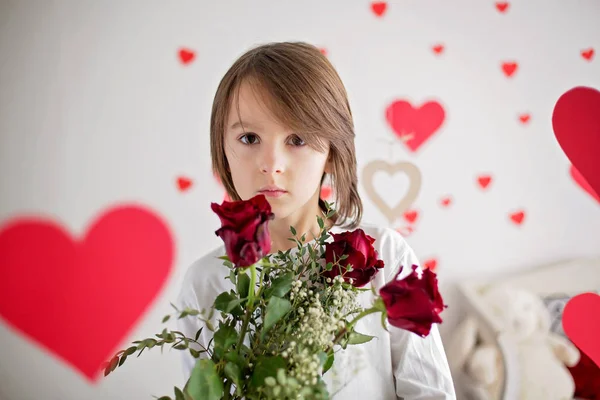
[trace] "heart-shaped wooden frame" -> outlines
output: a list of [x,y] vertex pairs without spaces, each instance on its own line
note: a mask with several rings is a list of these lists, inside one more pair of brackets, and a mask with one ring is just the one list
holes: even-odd
[[[417,197],[421,187],[421,174],[417,166],[409,162],[400,162],[391,164],[383,160],[376,160],[369,163],[363,168],[362,176],[363,185],[369,198],[391,223],[402,216],[405,211],[411,206]],[[373,178],[376,173],[381,171],[387,172],[390,176],[402,171],[409,177],[410,185],[406,195],[391,209],[374,188]]]

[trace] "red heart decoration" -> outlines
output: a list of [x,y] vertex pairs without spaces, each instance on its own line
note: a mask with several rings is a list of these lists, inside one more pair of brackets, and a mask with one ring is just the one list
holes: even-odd
[[328,52],[326,48],[321,48],[319,49],[321,53],[325,56],[329,55],[328,54]]
[[492,177],[489,175],[480,175],[477,179],[477,181],[480,187],[483,189],[487,188],[487,186],[491,183]]
[[515,224],[520,225],[522,224],[524,219],[525,215],[524,211],[519,211],[511,214],[510,213],[510,218]]
[[587,87],[576,87],[561,95],[554,108],[552,119],[553,128],[557,141],[573,165],[579,172],[595,193],[600,194],[600,91]]
[[581,56],[588,61],[591,61],[594,55],[594,49],[592,48],[588,48],[590,49],[582,50],[581,52]]
[[437,102],[433,101],[427,102],[418,108],[413,107],[408,101],[402,100],[398,100],[389,105],[386,110],[386,120],[396,134],[405,144],[410,150],[414,152],[440,128],[445,118],[445,112],[442,106]]
[[195,58],[195,52],[192,50],[184,48],[183,48],[179,50],[178,54],[181,62],[185,65],[190,64]]
[[435,53],[439,55],[440,54],[445,50],[444,46],[440,44],[433,46],[432,49],[434,52]]
[[502,63],[502,69],[504,73],[507,77],[511,77],[514,75],[518,68],[518,63],[514,62],[506,62]]
[[574,166],[571,165],[569,171],[571,176],[574,180],[580,187],[594,198],[599,204],[600,202],[600,196],[596,193],[585,179]]
[[183,177],[177,177],[177,185],[180,191],[184,192],[190,188],[192,184],[192,180],[186,177],[181,176]]
[[593,293],[585,293],[574,296],[570,299],[565,306],[562,318],[562,323],[564,331],[571,341],[589,357],[600,368],[600,342],[597,337],[600,333],[600,318],[597,316],[600,315],[600,296]]
[[403,216],[406,221],[410,223],[414,223],[416,220],[418,216],[418,212],[415,210],[409,210],[404,213]]
[[495,4],[496,8],[499,12],[504,13],[506,12],[509,6],[509,3],[507,2],[496,2]]
[[524,124],[528,123],[531,117],[530,114],[522,114],[519,116],[519,120]]
[[126,338],[149,307],[169,276],[174,254],[174,245],[168,226],[151,211],[135,206],[120,206],[107,211],[94,221],[82,239],[72,239],[66,230],[55,222],[32,217],[21,217],[8,222],[0,231],[0,316],[17,331],[69,364],[91,381],[96,380],[104,362],[114,355],[116,348]]
[[321,198],[327,200],[329,199],[332,193],[332,188],[327,185],[323,185],[321,188],[320,195]]
[[387,2],[372,2],[371,5],[371,9],[375,15],[379,17],[383,16],[383,15],[387,9]]
[[433,272],[435,272],[437,267],[437,260],[434,258],[427,260],[424,263],[425,268],[428,269],[429,269]]
[[441,199],[440,202],[442,206],[447,207],[450,205],[452,200],[450,196],[448,196]]

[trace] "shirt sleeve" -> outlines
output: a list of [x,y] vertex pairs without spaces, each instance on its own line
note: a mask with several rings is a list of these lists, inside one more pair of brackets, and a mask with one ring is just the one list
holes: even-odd
[[[177,329],[187,337],[193,339],[200,328],[203,328],[197,342],[206,348],[209,340],[206,324],[196,316],[187,316],[177,320]],[[196,296],[191,285],[183,288],[176,305],[182,310],[188,308],[200,310]],[[184,379],[187,382],[198,359],[191,355],[190,350],[183,350],[181,357]],[[194,343],[190,343],[189,346],[194,349],[200,351],[202,347]],[[207,353],[201,353],[199,359],[208,358]]]
[[[433,324],[429,335],[423,338],[409,331],[389,326],[392,356],[392,365],[396,388],[396,394],[399,399],[406,400],[440,400],[457,399],[447,359],[437,325]],[[406,245],[404,252],[397,261],[394,267],[405,266],[399,278],[405,278],[412,270],[411,265],[420,265],[412,249]]]

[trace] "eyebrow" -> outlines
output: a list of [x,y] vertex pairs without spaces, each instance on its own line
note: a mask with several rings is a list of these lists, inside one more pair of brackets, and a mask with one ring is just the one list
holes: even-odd
[[238,121],[231,125],[230,129],[235,129],[241,127],[245,128],[256,129],[257,127],[251,123],[246,122],[237,120]]

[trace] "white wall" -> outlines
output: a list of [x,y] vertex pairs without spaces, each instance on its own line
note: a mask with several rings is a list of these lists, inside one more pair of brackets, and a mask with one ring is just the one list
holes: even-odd
[[[83,235],[90,220],[113,205],[124,202],[142,202],[167,220],[177,245],[172,273],[148,310],[119,347],[162,330],[161,319],[177,295],[183,272],[191,262],[220,243],[214,233],[219,223],[208,204],[223,199],[223,191],[210,172],[208,131],[211,102],[219,80],[234,59],[254,44],[283,40],[304,40],[324,48],[346,84],[355,117],[359,168],[374,160],[408,161],[418,166],[424,182],[412,207],[420,213],[407,240],[423,261],[434,257],[449,306],[442,332],[445,336],[461,313],[452,285],[461,279],[510,274],[536,265],[565,258],[600,254],[600,204],[576,185],[568,174],[569,162],[552,135],[551,114],[558,96],[575,85],[600,86],[600,4],[596,1],[512,1],[506,13],[499,13],[493,1],[390,1],[383,17],[374,16],[368,1],[237,2],[48,1],[0,0],[0,226],[17,216],[35,214],[54,219],[76,237]],[[0,317],[0,399],[144,399],[172,393],[172,386],[183,384],[177,351],[161,355],[157,349],[131,359],[107,379],[89,380],[21,334]],[[445,108],[446,118],[440,129],[415,152],[409,151],[386,122],[385,109],[396,99],[406,99],[416,106],[433,99]],[[378,192],[392,205],[404,196],[408,182],[405,176],[380,173],[373,179]],[[365,207],[365,220],[406,230],[406,221],[389,222],[360,187]],[[184,66],[176,55],[181,46],[195,50],[196,59]],[[501,62],[514,60],[520,65],[510,79],[502,73]],[[175,181],[180,174],[194,180],[188,191],[178,191]],[[527,215],[519,227],[510,221],[509,213],[522,208]],[[480,174],[492,174],[493,180],[485,191],[475,182]],[[589,61],[579,52],[592,47],[597,54]],[[449,194],[454,199],[449,207],[440,207],[440,199]],[[44,299],[39,299],[39,314],[62,312],[44,308]],[[520,113],[532,114],[527,125],[518,121]],[[8,266],[0,264],[0,279],[7,279]],[[443,54],[435,54],[431,46],[444,44]]]

